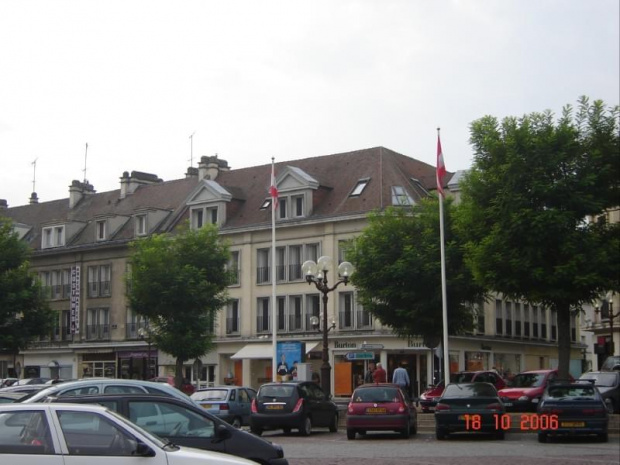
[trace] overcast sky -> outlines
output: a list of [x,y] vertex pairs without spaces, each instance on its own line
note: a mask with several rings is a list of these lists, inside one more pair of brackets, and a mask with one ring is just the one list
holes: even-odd
[[582,94],[614,106],[620,101],[619,0],[305,0],[98,1],[0,0],[0,197],[13,206],[27,204],[33,188],[33,162],[36,158],[36,191],[41,202],[67,197],[71,180],[84,180],[85,146],[88,142],[86,177],[98,192],[117,189],[122,172],[135,170],[153,173],[165,180],[183,178],[193,152],[193,167],[202,155],[219,154],[233,169],[276,162],[382,146],[435,165],[436,129],[440,125],[443,150],[448,171],[470,167],[469,124],[487,113],[501,118],[549,109],[559,114],[564,104],[574,104]]

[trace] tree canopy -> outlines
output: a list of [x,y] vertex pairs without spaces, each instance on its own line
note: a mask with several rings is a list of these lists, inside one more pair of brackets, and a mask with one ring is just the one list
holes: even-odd
[[149,320],[149,338],[155,346],[176,358],[176,377],[177,387],[181,384],[183,362],[193,358],[201,357],[211,350],[214,324],[217,313],[227,302],[226,288],[231,281],[231,275],[226,266],[230,256],[228,246],[219,239],[217,228],[211,224],[196,230],[186,230],[177,235],[154,235],[134,242],[131,258],[131,272],[128,277],[128,295],[131,307],[138,314]]
[[557,123],[552,112],[534,113],[519,118],[507,117],[500,122],[494,117],[487,115],[471,124],[471,141],[474,151],[474,165],[461,184],[462,198],[458,226],[461,236],[466,239],[466,258],[477,282],[486,288],[510,298],[543,304],[557,313],[560,376],[567,376],[570,359],[570,316],[585,303],[591,302],[604,292],[620,290],[620,224],[611,224],[604,220],[606,212],[619,207],[620,157],[618,107],[608,108],[600,101],[591,102],[582,96],[576,112],[570,105],[565,107]]
[[[383,324],[391,326],[395,333],[403,337],[418,336],[439,342],[443,333],[439,208],[437,197],[424,200],[412,209],[392,208],[371,214],[369,224],[353,242],[346,255],[356,268],[351,280],[358,290],[358,301]],[[475,283],[463,260],[463,251],[456,233],[452,228],[455,205],[448,199],[444,207],[448,315],[449,333],[454,334],[465,333],[473,328],[475,304],[480,303],[484,294],[482,288]]]
[[30,252],[26,243],[20,240],[17,234],[13,231],[11,222],[5,218],[0,218],[0,351],[16,354],[22,349],[26,348],[31,341],[37,337],[49,335],[53,322],[54,312],[49,308],[36,275],[30,272],[29,257]]

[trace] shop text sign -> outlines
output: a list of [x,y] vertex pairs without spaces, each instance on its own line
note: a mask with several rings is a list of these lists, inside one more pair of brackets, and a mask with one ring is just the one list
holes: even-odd
[[374,352],[350,352],[346,354],[346,359],[351,361],[354,360],[374,360],[375,356]]

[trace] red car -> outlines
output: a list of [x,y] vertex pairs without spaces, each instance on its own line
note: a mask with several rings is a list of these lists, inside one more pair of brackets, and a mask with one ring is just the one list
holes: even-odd
[[[191,396],[195,392],[195,388],[188,380],[184,378],[182,385],[180,390],[189,396]],[[175,385],[175,380],[174,376],[167,376],[165,377],[158,377],[150,379],[149,381],[168,384],[174,387]]]
[[397,431],[405,440],[417,432],[417,412],[412,402],[404,391],[394,384],[364,384],[355,389],[349,402],[346,422],[347,436],[349,440],[355,439],[357,433],[364,434],[368,431]]
[[[499,395],[507,411],[528,412],[536,412],[540,400],[546,388],[551,381],[557,379],[558,369],[548,369],[544,370],[536,370],[523,372],[516,375],[511,381],[509,387],[499,390]],[[572,382],[573,377],[569,375]]]
[[[450,377],[452,383],[461,383],[486,382],[494,385],[498,391],[506,386],[506,381],[494,370],[486,371],[468,371],[452,373]],[[430,387],[420,395],[419,401],[422,411],[426,413],[434,411],[437,401],[444,391],[444,383],[442,380],[438,385]]]

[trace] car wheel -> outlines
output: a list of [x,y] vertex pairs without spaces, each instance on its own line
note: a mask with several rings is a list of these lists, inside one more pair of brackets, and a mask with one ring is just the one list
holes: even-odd
[[237,417],[235,417],[232,422],[231,425],[236,428],[238,429],[242,427],[242,423],[241,418]]
[[351,429],[347,429],[347,439],[350,440],[354,440],[356,436],[356,434],[355,430]]
[[547,434],[545,433],[539,432],[538,435],[538,442],[542,443],[546,443],[547,441]]
[[251,427],[250,429],[252,433],[258,436],[261,436],[263,431],[263,429],[259,427]]
[[334,414],[334,416],[329,427],[329,431],[333,433],[334,433],[338,431],[338,414]]
[[602,433],[598,435],[598,438],[600,442],[608,442],[608,433]]
[[311,433],[312,427],[312,423],[311,419],[308,415],[304,420],[303,425],[300,429],[300,433],[304,436],[309,436]]
[[401,437],[404,439],[408,439],[411,435],[411,428],[409,423],[407,422],[406,426],[401,431]]
[[444,440],[447,436],[447,435],[443,429],[437,428],[436,429],[436,439],[439,440]]

